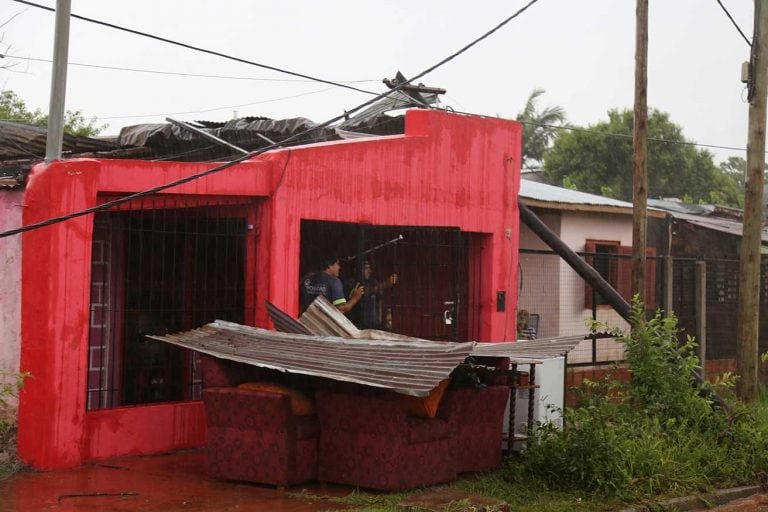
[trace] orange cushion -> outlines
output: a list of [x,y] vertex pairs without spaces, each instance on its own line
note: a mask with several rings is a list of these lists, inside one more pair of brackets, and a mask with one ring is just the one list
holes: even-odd
[[440,401],[449,383],[449,379],[445,379],[439,383],[437,387],[432,390],[427,397],[417,397],[404,395],[400,395],[401,404],[407,415],[422,418],[434,418],[437,412]]
[[314,414],[314,403],[304,394],[296,390],[280,384],[269,382],[248,382],[238,385],[238,389],[264,392],[291,396],[291,407],[294,415],[302,416]]

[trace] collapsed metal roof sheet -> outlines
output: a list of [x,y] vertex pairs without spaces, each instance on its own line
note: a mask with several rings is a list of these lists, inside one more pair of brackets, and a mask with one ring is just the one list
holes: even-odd
[[387,389],[406,395],[425,396],[467,358],[475,343],[414,342],[394,340],[370,340],[282,333],[218,320],[200,328],[176,334],[148,336],[153,339],[166,342],[217,357],[277,370],[328,378]]

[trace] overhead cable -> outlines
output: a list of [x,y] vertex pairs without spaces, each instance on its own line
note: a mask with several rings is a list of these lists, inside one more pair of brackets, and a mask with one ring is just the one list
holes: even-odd
[[[376,95],[376,93],[346,84],[320,78],[305,74],[292,71],[230,55],[221,52],[200,47],[133,29],[76,14],[71,14],[71,17],[84,21],[155,40],[203,53],[254,66],[289,75],[356,91],[372,95]],[[52,12],[56,9],[25,0],[13,0],[20,3]]]
[[[530,0],[527,4],[490,30],[455,52],[411,78],[401,82],[394,87],[370,99],[343,113],[313,127],[290,136],[277,143],[269,145],[207,170],[113,200],[98,205],[65,215],[51,218],[38,222],[6,231],[0,232],[0,239],[90,214],[108,210],[116,206],[177,186],[220,172],[237,164],[253,158],[277,147],[288,143],[314,131],[329,126],[374,103],[404,88],[414,81],[419,79],[462,54],[497,31],[517,17],[539,0]],[[31,5],[38,6],[22,0],[14,0]]]
[[738,25],[727,9],[720,0],[715,0],[720,6],[726,15],[739,33],[749,46],[752,46],[752,43],[742,30]]
[[[235,76],[227,75],[216,75],[166,71],[102,65],[73,62],[69,62],[67,65],[100,69],[140,73],[187,77],[235,80],[256,81],[288,83],[307,83],[314,82],[317,80],[305,79],[287,79]],[[0,53],[0,58],[6,58],[51,63],[52,59],[44,59],[25,56],[4,54]],[[335,81],[335,83],[349,84],[354,83],[377,83],[381,80],[351,80]]]

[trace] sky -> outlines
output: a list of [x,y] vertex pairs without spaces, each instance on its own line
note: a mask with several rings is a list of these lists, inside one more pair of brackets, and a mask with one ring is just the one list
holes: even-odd
[[[287,70],[334,81],[356,81],[350,85],[378,93],[387,89],[380,81],[400,71],[407,77],[415,76],[482,35],[525,5],[528,1],[506,0],[453,1],[371,0],[137,0],[126,1],[72,0],[72,13]],[[163,122],[168,116],[185,121],[201,120],[224,121],[235,116],[262,116],[278,119],[301,116],[320,123],[368,100],[371,95],[301,79],[78,20],[71,19],[66,106],[108,125],[103,134],[117,134],[122,126]],[[634,107],[635,0],[540,0],[493,35],[418,81],[447,90],[443,104],[461,112],[515,118],[535,87],[544,89],[539,106],[561,105],[572,125],[587,126],[607,119],[607,110]],[[737,149],[710,149],[717,163],[731,156],[745,156],[748,110],[745,87],[740,81],[741,63],[749,59],[749,47],[716,0],[649,0],[648,105],[669,113],[689,141]],[[51,78],[51,62],[53,53],[54,13],[8,0],[0,0],[0,67],[0,89],[14,91],[33,109],[48,110]],[[753,2],[748,0],[720,0],[749,39],[753,36]],[[152,73],[81,66],[76,64],[148,70]],[[55,7],[54,0],[35,0],[42,5]]]

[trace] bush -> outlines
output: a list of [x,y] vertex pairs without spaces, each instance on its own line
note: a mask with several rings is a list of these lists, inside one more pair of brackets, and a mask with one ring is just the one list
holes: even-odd
[[633,306],[633,329],[630,335],[619,338],[625,344],[631,379],[627,384],[611,381],[589,382],[579,392],[581,407],[565,410],[566,430],[560,430],[552,425],[541,425],[536,437],[507,470],[507,479],[533,479],[552,490],[595,492],[609,498],[634,499],[660,495],[678,495],[717,487],[754,482],[758,473],[768,470],[768,425],[759,419],[759,411],[734,402],[722,408],[712,403],[712,388],[695,380],[693,373],[698,367],[694,341],[690,337],[683,344],[678,343],[676,319],[657,315],[646,323],[642,305],[636,302]]
[[17,397],[19,392],[24,386],[25,379],[29,377],[30,373],[9,373],[0,371],[0,480],[6,478],[19,469],[21,465],[16,455],[16,424],[15,415],[11,409],[11,401]]

